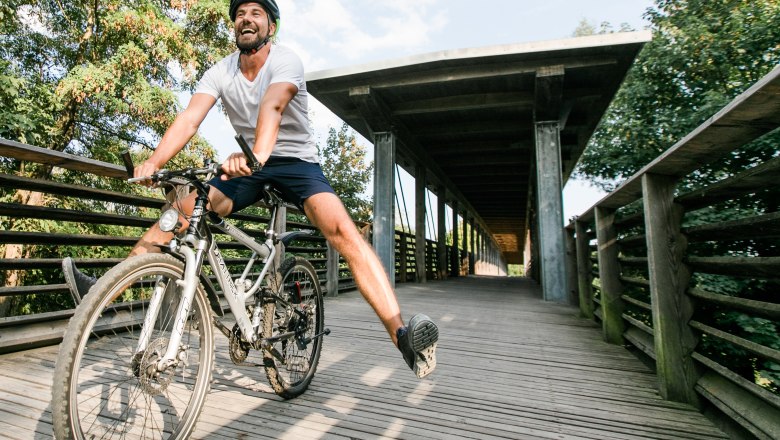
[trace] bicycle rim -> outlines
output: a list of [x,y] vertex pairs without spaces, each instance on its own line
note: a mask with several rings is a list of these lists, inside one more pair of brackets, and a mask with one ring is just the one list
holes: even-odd
[[[310,339],[322,332],[324,316],[323,311],[323,300],[318,278],[311,264],[300,258],[293,258],[284,262],[280,270],[281,279],[279,296],[286,301],[275,300],[267,302],[264,306],[263,322],[264,328],[264,338],[294,330],[300,323],[300,316],[296,311],[303,312],[307,321],[303,336]],[[294,338],[276,342],[273,347],[278,357],[274,356],[268,351],[264,351],[264,364],[269,381],[277,394],[286,398],[296,397],[306,390],[315,373],[322,345],[322,338],[318,337],[307,344],[305,348],[299,347]]]
[[[167,350],[180,296],[175,284],[182,277],[183,264],[169,256],[157,255],[137,260],[131,259],[107,273],[91,291],[91,295],[102,293],[84,305],[88,310],[80,316],[83,327],[74,322],[77,335],[69,351],[62,345],[66,355],[73,352],[69,378],[67,415],[72,438],[184,438],[192,431],[208,391],[213,361],[213,336],[208,306],[202,291],[198,290],[187,318],[175,366],[158,373],[155,364]],[[160,308],[145,349],[137,351],[144,317],[149,311],[149,300],[154,289],[164,292]]]

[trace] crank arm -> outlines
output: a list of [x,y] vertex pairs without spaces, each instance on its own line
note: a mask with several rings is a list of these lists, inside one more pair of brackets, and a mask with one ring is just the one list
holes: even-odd
[[283,340],[287,340],[295,336],[297,334],[293,331],[266,338],[264,338],[259,341],[262,346],[269,345]]
[[217,316],[212,313],[212,324],[222,333],[229,339],[231,336],[231,330],[220,321],[217,317]]

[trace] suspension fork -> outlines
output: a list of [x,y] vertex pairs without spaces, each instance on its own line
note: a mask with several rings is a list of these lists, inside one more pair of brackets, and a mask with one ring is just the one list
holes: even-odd
[[[171,241],[171,249],[183,255],[185,259],[185,269],[183,279],[174,281],[181,296],[175,317],[174,326],[171,332],[166,352],[156,365],[159,372],[178,362],[178,356],[186,322],[191,310],[193,301],[199,282],[199,275],[205,252],[210,242],[210,238],[199,238],[199,226],[205,211],[208,200],[205,194],[209,191],[199,192],[193,211],[187,233],[180,245],[175,239]],[[150,311],[148,315],[158,316],[165,289],[157,289],[155,295],[160,291],[159,298],[155,305],[155,309]],[[145,330],[149,324],[153,324],[155,320],[149,319],[150,323],[145,321]],[[210,322],[201,322],[200,325],[210,325]],[[143,338],[139,343],[143,343]]]
[[154,325],[158,318],[163,298],[167,289],[167,284],[163,282],[163,276],[158,276],[155,282],[154,291],[150,300],[147,312],[145,316],[138,343],[135,353],[139,353],[145,351],[150,340]]

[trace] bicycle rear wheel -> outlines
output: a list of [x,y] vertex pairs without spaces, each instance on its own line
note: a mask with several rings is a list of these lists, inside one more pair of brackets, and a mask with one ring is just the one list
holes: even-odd
[[[55,368],[52,405],[54,432],[57,439],[126,438],[186,438],[193,429],[209,390],[214,358],[214,340],[210,311],[204,292],[198,287],[189,313],[175,364],[160,372],[154,367],[167,349],[180,297],[175,281],[183,279],[183,263],[169,255],[147,254],[126,260],[107,272],[90,291],[76,311],[65,334]],[[149,300],[155,290],[162,294],[162,300],[145,348],[138,350],[145,315],[150,312]]]
[[299,257],[294,257],[284,261],[279,271],[277,289],[279,298],[266,301],[263,306],[263,337],[267,338],[288,332],[298,331],[296,336],[273,343],[273,351],[263,350],[264,366],[269,381],[275,392],[286,399],[293,398],[303,393],[308,387],[316,370],[322,346],[322,337],[313,337],[323,332],[324,320],[323,297],[316,271],[308,261]]

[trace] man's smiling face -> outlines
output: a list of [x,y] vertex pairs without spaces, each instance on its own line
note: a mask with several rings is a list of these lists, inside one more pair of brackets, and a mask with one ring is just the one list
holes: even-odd
[[236,13],[235,28],[236,45],[241,49],[250,49],[257,46],[259,42],[273,34],[272,30],[275,28],[275,24],[270,23],[268,15],[262,6],[257,3],[249,2],[239,6]]

